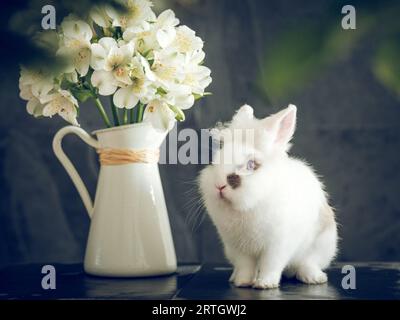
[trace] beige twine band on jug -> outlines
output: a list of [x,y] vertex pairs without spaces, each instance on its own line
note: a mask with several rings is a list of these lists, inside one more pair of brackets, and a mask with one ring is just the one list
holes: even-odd
[[160,155],[160,150],[143,149],[139,150],[131,149],[98,149],[97,151],[101,165],[107,166],[118,165],[130,164],[135,163],[158,163]]

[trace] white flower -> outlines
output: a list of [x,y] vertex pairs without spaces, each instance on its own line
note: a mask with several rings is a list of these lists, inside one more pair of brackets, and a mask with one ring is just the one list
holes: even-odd
[[174,126],[176,121],[175,118],[175,113],[170,109],[166,103],[159,100],[155,100],[150,102],[145,110],[144,115],[144,122],[148,122],[152,124],[153,127],[162,131],[167,131],[171,130]]
[[91,28],[87,23],[81,20],[77,20],[74,16],[67,16],[61,24],[61,31],[62,31],[60,47],[57,54],[67,59],[71,64],[71,69],[69,71],[76,69],[81,76],[85,76],[87,74],[91,57],[91,45],[90,41],[93,35]]
[[128,28],[123,34],[123,39],[126,41],[132,41],[135,43],[135,47],[138,52],[142,54],[149,52],[149,51],[157,48],[157,45],[153,30],[152,24],[144,21],[142,23],[136,26]]
[[76,99],[72,95],[69,91],[59,89],[59,90],[54,93],[50,94],[41,100],[44,105],[42,112],[43,116],[47,117],[51,117],[56,114],[60,116],[68,122],[76,126],[79,126],[77,119],[77,113],[78,103]]
[[206,67],[201,65],[205,57],[205,53],[202,51],[197,51],[186,55],[184,71],[185,73],[185,77],[182,83],[186,85],[191,87],[192,93],[202,96],[206,88],[210,85],[212,81],[211,75],[211,70]]
[[76,71],[75,70],[69,73],[64,73],[63,75],[66,80],[71,83],[77,83],[78,81],[78,75]]
[[94,87],[98,88],[99,92],[100,95],[107,96],[114,94],[118,87],[118,83],[112,74],[112,73],[102,70],[97,70],[99,71],[94,71],[91,78],[91,82]]
[[111,19],[107,13],[106,7],[96,5],[91,9],[89,14],[91,19],[98,25],[102,27],[102,28],[106,28],[111,27],[112,23]]
[[154,61],[151,67],[151,70],[146,70],[146,73],[150,75],[153,74],[154,80],[157,84],[161,86],[168,91],[170,87],[177,83],[181,82],[184,78],[185,74],[183,69],[185,60],[184,56],[170,51],[163,50],[154,52]]
[[198,50],[202,50],[203,46],[203,42],[201,38],[197,37],[195,31],[186,26],[180,26],[176,28],[176,35],[174,40],[168,48],[169,50],[173,52],[186,53],[190,53]]
[[99,43],[92,44],[92,52],[91,67],[95,70],[91,79],[93,86],[98,87],[100,95],[110,95],[114,93],[118,86],[131,85],[132,81],[129,76],[129,66],[132,60],[134,52],[134,45],[132,42],[126,43],[122,41],[118,44],[115,39],[108,37],[100,39]]
[[46,95],[53,89],[54,85],[53,77],[49,74],[41,70],[34,70],[26,69],[25,67],[21,67],[21,75],[19,81],[20,91],[20,95],[22,99],[26,100],[30,100],[31,97],[41,98],[41,97]]
[[147,103],[155,97],[156,90],[151,81],[149,80],[144,71],[144,67],[142,63],[147,63],[147,61],[142,57],[137,56],[132,59],[129,68],[129,76],[132,82],[131,84],[125,87],[119,89],[115,94],[113,99],[115,106],[121,108],[125,108],[130,109],[136,106],[139,101],[145,104]]
[[39,101],[48,94],[54,87],[54,82],[52,77],[43,71],[29,70],[21,66],[21,76],[19,80],[20,97],[23,99],[28,101],[27,106],[27,112],[32,115],[36,117],[42,116],[43,104]]
[[27,111],[29,114],[34,116],[35,117],[39,117],[43,115],[43,110],[44,106],[40,101],[40,100],[35,97],[33,97],[33,98],[29,100],[26,107]]
[[194,105],[195,99],[192,93],[191,87],[190,87],[186,85],[178,84],[174,84],[169,86],[169,89],[165,95],[163,95],[161,99],[170,105],[173,106],[177,107],[183,110],[189,109]]
[[179,24],[179,21],[172,10],[166,10],[160,14],[154,23],[144,22],[137,26],[131,27],[126,30],[123,35],[124,39],[130,41],[135,41],[136,49],[142,54],[146,53],[152,50],[157,50],[169,46],[174,40],[176,35],[176,31],[175,27]]
[[121,27],[124,31],[129,27],[135,26],[140,24],[144,21],[154,21],[156,17],[154,13],[151,8],[152,4],[149,0],[119,0],[118,2],[122,4],[122,6],[126,7],[126,10],[119,11],[114,8],[108,6],[106,9],[108,16],[113,20],[112,25],[114,27]]
[[156,37],[159,44],[161,48],[165,48],[171,44],[174,40],[176,36],[176,29],[175,27],[179,24],[179,20],[175,16],[174,12],[171,10],[166,10],[159,15],[155,24],[154,25],[156,32]]
[[[140,103],[147,106],[145,110],[144,121],[152,123],[154,127],[164,131],[172,129],[177,120],[183,121],[185,117],[183,111],[192,107],[196,98],[204,96],[205,89],[212,82],[210,69],[202,65],[205,55],[203,51],[203,41],[188,26],[179,26],[179,21],[172,10],[167,10],[156,16],[152,10],[151,0],[116,0],[121,6],[113,8],[106,4],[94,6],[90,12],[88,23],[71,14],[65,18],[57,31],[35,38],[42,46],[51,48],[57,56],[65,58],[68,64],[64,70],[55,74],[49,74],[42,71],[33,71],[22,68],[19,84],[21,98],[27,101],[27,112],[35,116],[51,117],[57,114],[74,125],[78,125],[77,118],[79,108],[77,99],[81,101],[95,97],[97,93],[104,96],[112,95],[114,105],[119,108],[131,109]],[[100,34],[96,34],[97,30],[101,30]]]

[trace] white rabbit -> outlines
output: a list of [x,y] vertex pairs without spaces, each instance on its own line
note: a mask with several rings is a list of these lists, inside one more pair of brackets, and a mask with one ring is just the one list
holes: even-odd
[[[289,157],[287,153],[290,147],[289,143],[295,131],[297,108],[292,105],[278,113],[264,119],[255,119],[251,106],[245,105],[236,113],[231,123],[219,131],[222,144],[221,149],[216,151],[212,165],[207,166],[199,175],[199,187],[207,210],[223,242],[226,256],[235,267],[230,280],[238,287],[252,286],[259,289],[279,287],[282,272],[287,277],[295,277],[306,284],[319,284],[327,281],[327,275],[323,271],[337,254],[337,228],[333,210],[329,205],[322,185],[310,166],[300,160]],[[237,138],[238,131],[242,136]]]

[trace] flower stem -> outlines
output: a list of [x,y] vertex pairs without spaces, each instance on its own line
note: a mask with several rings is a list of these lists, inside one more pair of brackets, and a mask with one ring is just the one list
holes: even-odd
[[131,124],[135,123],[135,111],[133,107],[130,111],[129,117],[130,117],[129,121]]
[[110,103],[113,117],[114,121],[114,124],[117,126],[121,125],[120,124],[120,122],[118,116],[118,112],[116,107],[113,101],[113,96],[110,96]]
[[100,114],[102,117],[104,122],[108,128],[112,127],[109,119],[101,102],[99,98],[95,98],[94,100],[97,108],[100,113]]
[[139,123],[143,121],[143,117],[144,113],[145,105],[141,103],[139,103],[138,107],[137,122]]
[[128,109],[125,108],[123,112],[123,122],[125,125],[128,124]]

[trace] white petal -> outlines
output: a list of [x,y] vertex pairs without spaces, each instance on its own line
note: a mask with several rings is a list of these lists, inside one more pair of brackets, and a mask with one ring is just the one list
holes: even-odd
[[175,28],[171,27],[167,28],[165,28],[158,30],[156,35],[157,39],[158,42],[161,47],[164,48],[168,47],[174,40],[176,36],[176,32]]
[[104,37],[100,39],[98,43],[104,48],[106,52],[108,52],[113,48],[118,46],[116,40],[114,38],[108,37]]
[[181,109],[184,110],[190,109],[194,104],[195,103],[195,99],[193,95],[191,94],[189,95],[176,97],[175,101],[175,105]]
[[27,85],[23,84],[21,80],[19,81],[20,97],[20,98],[24,100],[30,100],[34,97],[31,90],[31,85]]
[[46,95],[52,90],[54,86],[53,83],[46,81],[39,81],[41,82],[34,83],[31,88],[32,91],[31,91],[33,95],[37,98],[39,98]]
[[183,110],[189,109],[193,106],[195,101],[194,97],[192,93],[191,87],[184,85],[173,85],[165,98],[171,106],[172,105],[176,106]]
[[78,73],[82,76],[86,76],[87,72],[88,73],[90,62],[91,57],[90,56],[90,51],[85,53],[86,55],[83,57],[79,57],[76,61],[76,69]]
[[65,120],[75,126],[79,126],[79,124],[77,121],[77,112],[76,108],[72,105],[67,105],[69,106],[65,106],[58,114]]
[[159,24],[163,26],[167,25],[170,26],[176,26],[179,24],[179,20],[175,17],[175,13],[171,10],[169,9],[164,11],[158,16],[157,20],[157,24]]
[[42,95],[39,99],[40,103],[42,104],[46,104],[55,99],[58,95],[58,93],[51,93],[50,95],[50,93],[46,95]]
[[131,88],[129,87],[125,87],[127,88],[120,88],[115,94],[113,98],[113,101],[115,105],[119,108],[124,108],[131,109],[136,106],[139,101],[139,98],[133,94]]
[[122,46],[121,47],[121,51],[124,57],[127,59],[131,58],[133,56],[135,47],[133,42],[128,42],[128,43]]
[[105,67],[104,65],[104,70],[108,71],[112,71],[115,67],[116,65],[120,65],[123,64],[124,60],[124,56],[122,51],[120,48],[116,47],[112,48],[111,49],[106,60]]
[[59,108],[58,107],[55,103],[51,102],[50,102],[44,107],[42,112],[43,116],[47,117],[51,117],[58,113],[59,112]]
[[94,70],[99,70],[104,68],[105,60],[107,55],[105,50],[103,46],[97,43],[95,43],[91,45],[91,49],[92,53],[91,58],[91,62],[90,64]]
[[67,16],[61,24],[61,28],[65,36],[71,38],[76,38],[74,39],[81,38],[90,41],[93,35],[92,31],[89,25],[85,22],[81,20],[75,20],[77,19],[70,17],[72,16]]
[[140,61],[145,71],[145,73],[146,75],[149,80],[155,82],[157,78],[153,71],[151,69],[149,62],[143,56],[139,55],[140,59]]
[[199,51],[194,51],[190,58],[191,62],[190,60],[191,63],[199,65],[200,63],[204,61],[205,57],[205,52],[202,50],[197,50]]
[[64,75],[66,80],[72,83],[77,83],[78,81],[78,76],[75,70],[69,73],[65,73],[65,75]]
[[78,107],[78,102],[77,100],[69,91],[65,90],[58,90],[58,93],[63,97],[66,99],[65,103],[74,105],[74,106]]
[[168,131],[172,129],[176,121],[174,112],[165,104],[161,102],[157,101],[152,101],[154,102],[150,102],[146,108],[144,115],[144,122],[148,122],[152,124],[153,127],[162,131]]
[[132,81],[129,75],[127,68],[120,67],[118,68],[112,72],[113,75],[115,79],[125,85],[131,85],[132,83]]
[[119,19],[119,15],[116,10],[112,7],[111,6],[107,6],[105,9],[106,12],[108,16],[114,20],[117,19]]
[[109,20],[104,8],[103,8],[99,6],[94,6],[90,12],[90,16],[96,24],[104,28],[108,27],[110,25]]
[[101,71],[94,71],[91,78],[92,85],[98,88],[99,90],[100,95],[107,96],[112,95],[115,91],[117,89],[117,85],[115,80],[111,73],[103,70],[99,70]]
[[43,111],[43,105],[41,105],[39,100],[35,98],[31,99],[33,100],[28,101],[27,106],[27,112],[32,115],[36,117],[41,116]]

